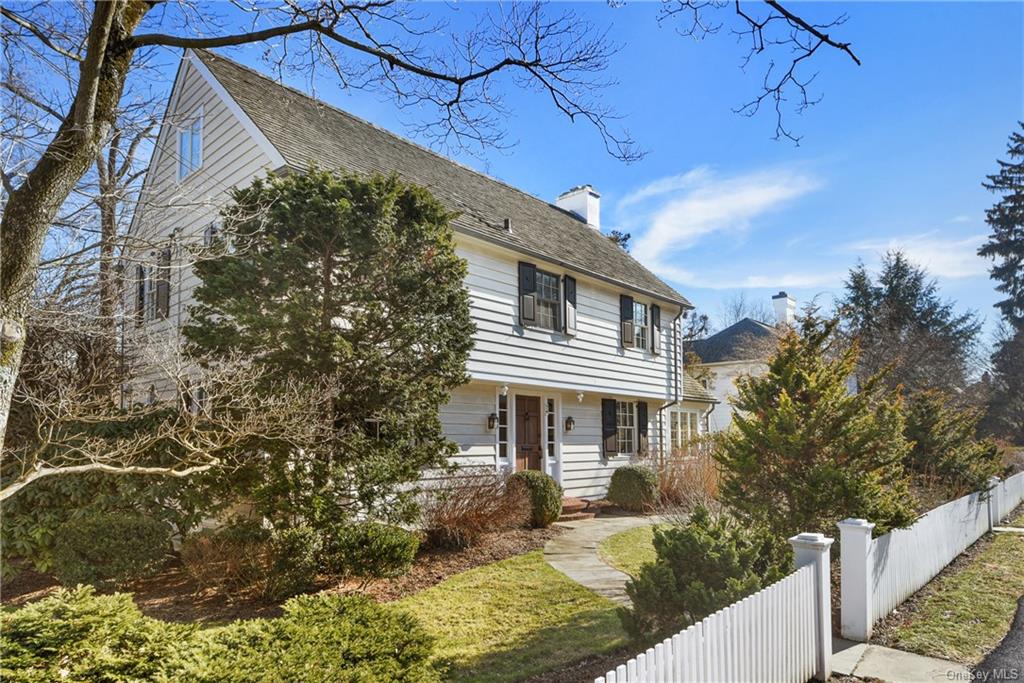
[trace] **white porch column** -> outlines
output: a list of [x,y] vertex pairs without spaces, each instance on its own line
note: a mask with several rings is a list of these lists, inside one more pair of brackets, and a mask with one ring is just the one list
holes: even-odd
[[795,567],[798,569],[807,565],[814,565],[816,593],[815,619],[816,647],[816,664],[815,679],[822,681],[828,680],[832,673],[831,662],[832,650],[831,617],[830,548],[834,540],[819,533],[803,533],[788,539],[794,550]]
[[843,637],[860,642],[865,642],[870,638],[873,624],[872,604],[873,600],[872,571],[872,530],[876,525],[865,520],[851,518],[839,522],[841,551],[841,633]]

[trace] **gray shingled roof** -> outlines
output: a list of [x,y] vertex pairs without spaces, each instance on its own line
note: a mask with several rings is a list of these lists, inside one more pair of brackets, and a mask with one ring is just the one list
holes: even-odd
[[745,318],[705,339],[692,342],[692,349],[704,363],[710,363],[743,360],[757,360],[766,355],[758,351],[764,348],[756,342],[768,338],[777,338],[779,334],[776,328],[750,318]]
[[[452,223],[455,229],[527,254],[690,308],[690,302],[621,249],[571,213],[449,159],[275,81],[251,69],[207,51],[196,50],[196,54],[280,153],[290,168],[305,170],[312,162],[322,167],[365,173],[396,173],[408,181],[428,188],[447,206],[461,215]],[[506,217],[512,221],[512,233],[503,228]]]
[[709,392],[704,387],[700,382],[685,372],[683,374],[683,387],[682,398],[685,400],[691,400],[701,402],[718,403],[719,401]]

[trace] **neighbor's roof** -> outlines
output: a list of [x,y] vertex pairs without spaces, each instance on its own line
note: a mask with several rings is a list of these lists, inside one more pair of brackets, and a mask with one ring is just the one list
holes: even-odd
[[688,374],[683,372],[683,385],[682,400],[691,400],[700,402],[717,403],[719,402],[699,381]]
[[774,327],[750,318],[745,318],[707,338],[692,342],[692,349],[704,363],[711,363],[744,360],[758,360],[764,358],[765,354],[759,352],[757,341],[770,338],[778,338],[779,331]]
[[[407,181],[427,188],[450,209],[461,214],[452,224],[455,229],[507,247],[686,307],[692,307],[686,299],[608,239],[569,212],[451,160],[269,78],[253,70],[207,51],[195,50],[196,54],[293,169],[304,170],[311,165],[356,172],[394,172]],[[512,233],[503,228],[506,217],[512,221]]]

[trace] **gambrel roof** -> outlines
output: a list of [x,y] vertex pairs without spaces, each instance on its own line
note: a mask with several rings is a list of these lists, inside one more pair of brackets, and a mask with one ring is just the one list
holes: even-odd
[[[427,188],[451,210],[460,213],[452,225],[458,231],[681,306],[692,308],[685,298],[611,241],[572,213],[451,160],[294,89],[284,86],[253,70],[208,51],[197,50],[193,53],[281,156],[287,168],[303,171],[313,164],[326,168],[366,173],[396,173],[407,181]],[[512,231],[505,230],[505,219],[511,219]]]

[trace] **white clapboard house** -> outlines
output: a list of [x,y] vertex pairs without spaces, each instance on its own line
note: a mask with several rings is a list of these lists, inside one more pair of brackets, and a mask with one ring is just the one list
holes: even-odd
[[[477,331],[467,369],[472,381],[457,390],[441,413],[446,432],[459,446],[458,463],[508,469],[540,468],[555,477],[570,496],[601,497],[614,469],[643,455],[645,450],[679,444],[714,404],[714,398],[683,372],[679,341],[681,318],[691,306],[686,299],[599,232],[599,195],[589,186],[575,187],[549,203],[450,160],[211,52],[187,51],[180,65],[133,222],[125,266],[131,285],[125,298],[133,321],[126,325],[126,341],[173,336],[186,320],[196,279],[183,259],[189,245],[209,239],[231,188],[247,186],[256,176],[317,166],[354,172],[394,172],[407,181],[424,186],[460,216],[453,221],[459,254],[468,262],[467,286]],[[133,387],[133,401],[153,400],[160,387]]]

